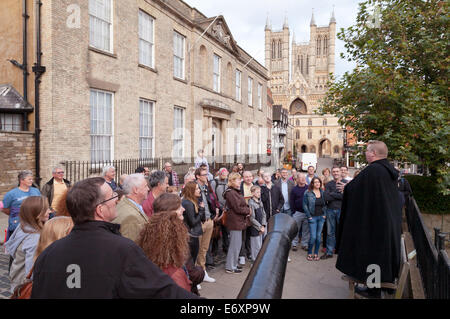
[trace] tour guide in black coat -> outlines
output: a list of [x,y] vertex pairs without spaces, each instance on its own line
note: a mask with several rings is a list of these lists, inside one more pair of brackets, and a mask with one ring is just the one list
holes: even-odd
[[[368,276],[372,274],[373,270],[367,272],[367,267],[372,264],[380,265],[381,275],[381,282],[393,282],[398,275],[400,264],[401,210],[397,184],[398,173],[387,159],[387,148],[384,143],[378,144],[373,144],[369,144],[366,156],[370,165],[363,170],[360,174],[345,186],[340,219],[337,235],[337,248],[338,257],[335,267],[345,274],[361,281],[366,282]],[[386,154],[382,153],[384,149]]]
[[33,276],[33,286],[31,298],[149,298],[199,298],[178,285],[146,257],[141,248],[128,238],[122,237],[119,231],[120,225],[107,222],[115,218],[116,213],[115,208],[117,198],[110,187],[105,183],[103,178],[92,178],[76,183],[67,195],[67,207],[74,221],[75,225],[70,234],[64,238],[55,242],[42,252],[36,261]]

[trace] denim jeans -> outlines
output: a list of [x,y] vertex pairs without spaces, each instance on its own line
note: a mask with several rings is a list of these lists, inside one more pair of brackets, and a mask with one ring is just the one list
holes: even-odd
[[327,240],[326,244],[327,250],[326,254],[329,255],[333,255],[333,250],[335,249],[336,245],[336,230],[338,226],[340,215],[340,209],[327,209]]
[[320,246],[321,234],[323,226],[323,225],[325,221],[324,217],[322,215],[320,216],[313,216],[311,220],[308,220],[310,231],[310,239],[308,249],[308,254],[312,254],[313,249],[314,247],[314,254],[318,254]]
[[[307,247],[309,242],[310,236],[310,232],[309,228],[308,221],[306,214],[301,212],[296,211],[293,216],[293,217],[297,224],[299,230],[299,232],[301,228],[301,246],[303,247]],[[298,244],[298,234],[297,234],[292,242],[292,246],[297,246]]]

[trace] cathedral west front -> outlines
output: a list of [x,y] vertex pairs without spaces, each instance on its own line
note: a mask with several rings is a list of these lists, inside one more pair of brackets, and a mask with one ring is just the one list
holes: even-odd
[[330,74],[334,74],[335,68],[335,51],[336,21],[333,10],[328,26],[317,26],[313,13],[310,24],[310,42],[296,42],[294,32],[291,42],[287,17],[281,30],[273,30],[268,18],[265,27],[265,65],[269,72],[270,79],[269,84],[275,105],[280,105],[288,111],[289,117],[289,125],[283,154],[291,150],[295,156],[300,153],[316,153],[318,157],[325,157],[338,158],[342,156],[343,146],[343,133],[342,128],[338,123],[338,119],[332,115],[319,115],[314,112],[320,105],[320,101],[324,98],[327,91],[327,83],[330,79]]

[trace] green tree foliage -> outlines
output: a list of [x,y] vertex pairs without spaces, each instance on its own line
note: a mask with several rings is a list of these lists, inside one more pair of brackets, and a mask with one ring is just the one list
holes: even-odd
[[441,192],[449,194],[449,154],[450,129],[449,100],[449,27],[449,1],[425,0],[369,0],[361,3],[358,14],[356,24],[347,29],[341,29],[337,37],[344,41],[347,52],[340,57],[355,62],[357,66],[352,72],[346,72],[342,78],[330,83],[330,87],[319,111],[323,114],[335,114],[339,119],[341,125],[346,125],[359,141],[366,142],[372,139],[382,140],[388,145],[390,159],[426,165],[433,176],[437,178]]

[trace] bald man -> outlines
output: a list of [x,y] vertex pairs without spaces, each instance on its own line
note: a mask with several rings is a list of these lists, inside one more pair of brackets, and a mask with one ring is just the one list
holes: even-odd
[[337,234],[337,259],[336,268],[345,274],[358,280],[367,283],[370,288],[355,288],[356,292],[368,298],[381,298],[381,289],[372,287],[377,284],[373,279],[371,268],[375,265],[379,266],[381,282],[394,282],[398,274],[400,265],[401,208],[401,204],[397,186],[398,172],[387,159],[388,149],[383,141],[369,141],[365,155],[369,165],[351,181],[345,186],[343,196],[339,226]]

